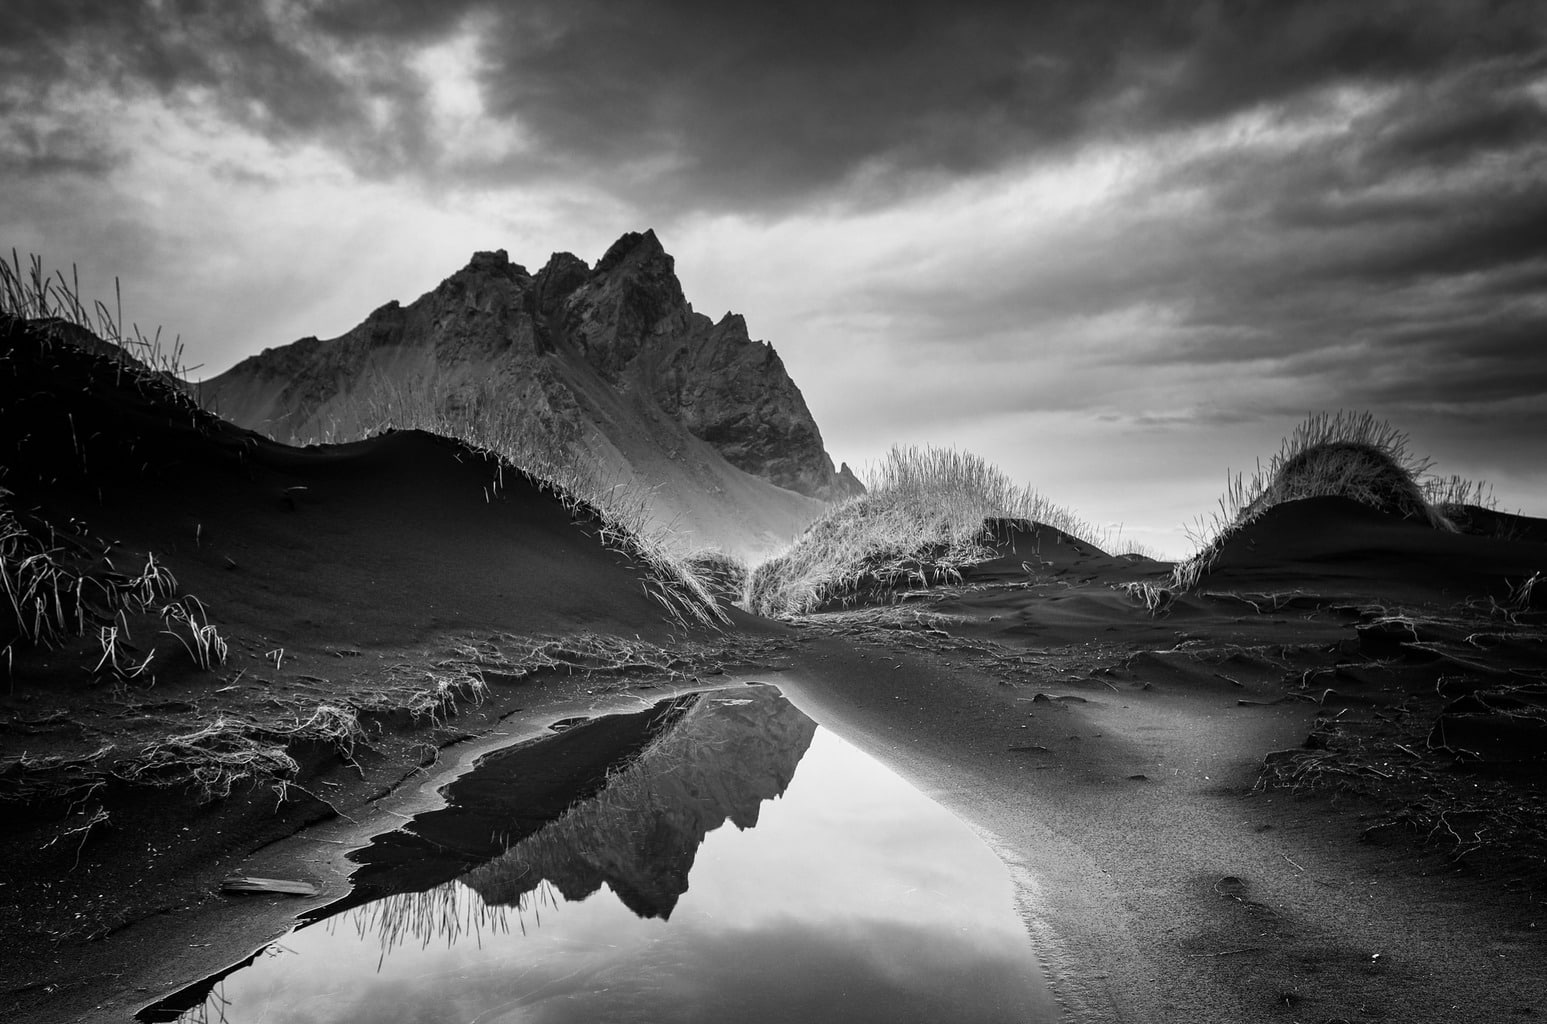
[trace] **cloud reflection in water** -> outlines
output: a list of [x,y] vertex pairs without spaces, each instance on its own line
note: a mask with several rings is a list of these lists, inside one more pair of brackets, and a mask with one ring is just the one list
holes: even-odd
[[[1054,1020],[1057,1016],[1023,925],[1013,911],[1012,885],[1001,862],[968,828],[875,761],[824,729],[783,729],[783,738],[807,747],[796,775],[741,761],[780,795],[747,812],[745,784],[708,781],[698,769],[709,747],[752,749],[720,728],[729,719],[706,699],[628,768],[615,774],[601,793],[460,881],[374,901],[290,934],[268,955],[223,980],[206,1004],[183,1020],[375,1022],[760,1021]],[[666,850],[668,868],[652,874],[636,856]],[[717,828],[725,820],[757,828]],[[748,713],[746,725],[771,719]]]

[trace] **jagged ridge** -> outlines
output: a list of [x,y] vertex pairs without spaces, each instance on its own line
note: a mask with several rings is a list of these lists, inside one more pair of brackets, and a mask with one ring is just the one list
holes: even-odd
[[459,881],[477,891],[486,903],[515,905],[546,880],[571,901],[584,900],[606,884],[636,915],[669,918],[680,896],[688,891],[691,868],[706,835],[728,821],[743,830],[756,826],[762,803],[784,794],[818,726],[771,685],[756,685],[701,695],[695,705],[632,763],[612,775],[603,790],[501,855],[463,875]]
[[379,385],[433,379],[450,402],[474,401],[491,393],[520,411],[532,427],[573,444],[593,428],[627,456],[630,441],[642,433],[680,449],[669,427],[680,427],[740,470],[801,495],[831,501],[863,490],[846,466],[836,471],[805,401],[770,344],[751,340],[743,317],[729,312],[717,323],[694,311],[683,295],[672,260],[651,230],[622,236],[593,267],[569,253],[556,253],[535,276],[502,251],[476,253],[468,265],[407,307],[391,301],[339,339],[307,338],[250,358],[201,386],[204,400],[224,416],[287,441],[310,441],[369,428],[359,412],[360,398]]

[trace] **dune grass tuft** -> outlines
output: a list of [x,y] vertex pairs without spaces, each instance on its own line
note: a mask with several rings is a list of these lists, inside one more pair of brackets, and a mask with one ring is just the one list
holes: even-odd
[[385,670],[379,690],[368,697],[354,699],[352,706],[358,713],[385,716],[401,712],[406,714],[413,723],[439,725],[456,715],[462,701],[477,707],[486,697],[489,690],[480,670],[475,666],[443,661],[431,666],[402,663],[390,666]]
[[1498,502],[1491,486],[1485,482],[1472,480],[1456,475],[1443,478],[1427,476],[1419,480],[1425,499],[1431,507],[1448,519],[1464,517],[1467,509],[1476,508],[1491,510],[1497,509]]
[[195,730],[162,738],[146,745],[114,773],[127,781],[158,787],[190,787],[207,802],[228,796],[242,782],[271,781],[278,785],[297,774],[299,766],[287,751],[283,738],[259,734],[247,723],[220,716]]
[[114,359],[122,382],[125,375],[136,385],[156,388],[159,398],[176,401],[180,406],[195,407],[184,386],[189,372],[199,368],[184,366],[181,337],[164,343],[160,327],[147,336],[138,325],[124,320],[120,281],[114,280],[115,304],[111,309],[99,299],[89,304],[81,297],[78,270],[73,267],[69,280],[60,271],[46,272],[41,256],[32,254],[24,268],[14,248],[9,262],[0,256],[0,315],[22,322],[57,340],[69,342]]
[[992,521],[1021,520],[1052,528],[1099,546],[1104,539],[1101,532],[1031,489],[1016,484],[978,456],[951,448],[894,446],[867,482],[867,492],[830,507],[783,553],[760,563],[749,575],[744,602],[751,611],[772,616],[803,614],[830,603],[847,603],[907,586],[926,586],[957,581],[963,569],[994,557]]
[[279,799],[285,799],[300,768],[290,750],[300,743],[325,743],[335,747],[345,759],[352,757],[356,742],[365,736],[353,708],[334,704],[319,704],[304,712],[298,707],[292,721],[261,725],[223,714],[190,731],[169,735],[148,743],[115,765],[113,775],[125,781],[155,787],[192,789],[205,803],[227,797],[240,785],[269,784]]
[[736,555],[717,549],[701,549],[690,553],[683,557],[683,561],[696,578],[700,580],[716,599],[726,604],[740,603],[745,592],[749,571],[746,561]]
[[1455,531],[1445,510],[1489,500],[1486,486],[1456,477],[1441,479],[1430,476],[1431,461],[1412,454],[1407,435],[1369,412],[1313,413],[1292,431],[1266,465],[1260,462],[1250,478],[1240,473],[1228,477],[1226,490],[1212,516],[1202,520],[1189,532],[1198,549],[1192,557],[1177,565],[1173,582],[1177,590],[1195,589],[1229,539],[1274,507],[1298,499],[1332,496],[1347,498],[1394,516],[1422,521],[1439,530]]
[[219,635],[218,628],[208,620],[208,614],[202,602],[191,595],[180,600],[171,602],[159,609],[166,628],[163,633],[176,639],[199,668],[207,672],[224,663],[228,655],[228,643]]
[[191,596],[176,598],[178,583],[168,568],[148,553],[144,568],[132,575],[111,571],[102,558],[92,559],[48,529],[47,525],[12,508],[12,493],[0,487],[0,655],[9,670],[18,648],[57,649],[81,637],[95,635],[102,654],[90,671],[93,676],[109,675],[121,682],[143,678],[156,652],[153,648],[142,656],[132,651],[128,616],[157,611],[167,628],[163,632],[180,642],[198,668],[209,670],[225,661],[227,646],[200,600]]

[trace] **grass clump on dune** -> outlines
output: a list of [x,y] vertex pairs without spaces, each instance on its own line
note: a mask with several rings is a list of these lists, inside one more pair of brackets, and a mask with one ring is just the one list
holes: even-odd
[[1439,479],[1428,475],[1432,463],[1411,453],[1408,436],[1371,413],[1312,414],[1284,439],[1278,452],[1265,464],[1259,463],[1252,476],[1232,475],[1215,514],[1190,533],[1198,544],[1197,553],[1176,567],[1174,582],[1179,590],[1193,589],[1231,538],[1275,506],[1302,499],[1328,496],[1346,498],[1396,517],[1420,521],[1442,531],[1456,530],[1446,512],[1485,499],[1486,487],[1460,478]]
[[1029,488],[1014,484],[999,470],[972,453],[933,447],[893,447],[867,482],[867,492],[830,507],[783,553],[760,564],[749,575],[745,602],[750,611],[773,616],[803,614],[832,603],[847,603],[904,586],[925,586],[957,580],[963,569],[994,557],[992,522],[996,520],[1021,520],[1046,526],[1099,545],[1098,531]]
[[78,275],[73,271],[68,281],[59,270],[46,274],[41,256],[31,255],[25,269],[15,248],[9,263],[0,257],[0,315],[20,326],[30,327],[52,340],[69,343],[114,361],[120,385],[127,379],[137,389],[180,408],[197,409],[184,388],[188,372],[196,368],[183,365],[181,338],[175,338],[169,350],[163,343],[160,329],[147,337],[136,324],[125,325],[120,287],[115,277],[115,307],[111,311],[101,300],[88,305],[81,299]]

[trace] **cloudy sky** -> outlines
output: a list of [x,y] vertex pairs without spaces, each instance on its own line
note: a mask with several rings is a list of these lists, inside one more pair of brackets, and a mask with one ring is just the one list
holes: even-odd
[[1251,469],[1307,411],[1368,408],[1406,430],[1439,471],[1489,479],[1503,507],[1547,516],[1547,18],[1538,2],[1029,2],[979,3],[723,2],[195,0],[8,0],[0,9],[0,244],[79,270],[84,291],[107,295],[120,277],[128,319],[179,335],[204,374],[301,335],[336,336],[388,299],[411,300],[463,265],[474,249],[502,248],[532,269],[560,249],[593,261],[624,231],[655,228],[700,312],[743,312],[754,336],[772,341],[805,394],[835,458],[861,467],[896,442],[952,444],[978,452],[1059,501],[1173,554],[1187,551],[1180,527],[1211,508],[1229,469]]

